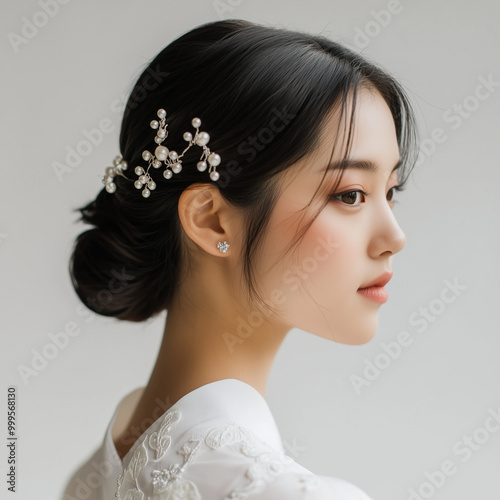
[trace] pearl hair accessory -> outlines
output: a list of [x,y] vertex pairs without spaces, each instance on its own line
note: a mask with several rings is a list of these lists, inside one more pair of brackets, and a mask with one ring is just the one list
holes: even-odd
[[[201,124],[200,118],[193,118],[191,124],[196,130],[194,138],[192,132],[185,132],[182,137],[189,144],[180,155],[175,151],[171,151],[162,144],[168,135],[165,109],[159,109],[156,114],[160,120],[154,120],[150,121],[150,128],[157,130],[155,140],[157,144],[154,154],[147,150],[143,151],[142,158],[149,163],[146,169],[142,166],[136,166],[134,171],[138,178],[134,183],[135,188],[142,189],[142,196],[148,199],[152,190],[156,189],[156,184],[149,173],[151,167],[158,169],[164,164],[166,168],[163,172],[163,176],[167,180],[182,170],[182,156],[194,145],[202,147],[204,152],[197,163],[197,169],[201,172],[205,171],[208,167],[210,179],[216,182],[219,178],[219,173],[215,170],[221,161],[221,157],[207,147],[210,137],[207,132],[199,131]],[[128,168],[128,164],[121,156],[117,156],[114,160],[112,168],[107,166],[103,180],[107,193],[114,193],[117,185],[113,182],[115,175],[120,175],[130,181],[123,173]],[[227,251],[228,243],[224,242],[227,246],[226,250],[220,250],[223,252]]]

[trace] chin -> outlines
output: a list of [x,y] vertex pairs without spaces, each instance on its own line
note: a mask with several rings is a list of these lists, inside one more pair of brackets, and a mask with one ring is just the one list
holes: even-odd
[[374,315],[362,322],[354,325],[350,325],[350,328],[345,328],[338,337],[340,338],[338,342],[350,345],[362,345],[371,341],[376,335],[378,328],[378,315]]
[[347,339],[345,343],[351,345],[362,345],[367,343],[371,341],[375,336],[375,332],[372,333],[363,335],[356,336],[352,336],[354,337]]
[[329,330],[330,331],[321,330],[323,331],[306,330],[313,334],[334,342],[349,345],[362,345],[368,343],[375,337],[378,326],[378,321],[375,321],[368,324],[359,325],[355,328],[351,327],[341,327],[337,328],[333,331]]

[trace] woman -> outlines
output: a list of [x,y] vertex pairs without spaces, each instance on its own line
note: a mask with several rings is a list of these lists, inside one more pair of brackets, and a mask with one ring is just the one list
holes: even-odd
[[104,187],[95,200],[80,209],[82,220],[94,227],[78,236],[69,269],[80,300],[97,313],[131,321],[145,321],[166,309],[168,313],[162,344],[147,386],[134,391],[121,401],[110,423],[102,445],[69,482],[65,498],[168,499],[370,499],[362,490],[342,479],[315,475],[285,455],[277,427],[264,397],[269,371],[278,348],[293,326],[339,343],[364,344],[375,335],[380,305],[388,299],[384,287],[391,277],[392,257],[404,247],[406,237],[393,216],[394,193],[405,184],[416,157],[416,133],[414,115],[403,90],[392,77],[358,55],[326,38],[234,20],[207,23],[181,36],[161,51],[139,78],[126,105],[120,136],[120,155],[104,173]]

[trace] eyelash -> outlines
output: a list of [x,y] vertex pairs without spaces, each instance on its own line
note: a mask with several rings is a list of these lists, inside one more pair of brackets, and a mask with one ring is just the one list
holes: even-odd
[[[355,207],[360,205],[359,203],[357,204],[343,203],[339,198],[346,195],[354,193],[360,193],[365,196],[365,197],[370,195],[370,193],[368,193],[362,190],[352,190],[350,191],[346,191],[344,192],[331,195],[330,197],[333,201],[337,201],[341,203],[346,206],[351,206]],[[393,190],[399,192],[403,191],[405,186],[401,185],[397,185],[392,187],[389,191],[389,192]],[[397,203],[397,201],[395,200],[388,200],[393,203]]]

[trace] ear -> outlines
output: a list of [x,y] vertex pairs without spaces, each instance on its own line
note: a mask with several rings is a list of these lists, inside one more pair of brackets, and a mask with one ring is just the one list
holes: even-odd
[[[183,191],[179,198],[178,205],[178,212],[181,224],[187,236],[207,253],[216,256],[225,256],[230,255],[233,246],[236,242],[236,228],[240,227],[235,219],[235,212],[223,199],[218,189],[215,185],[197,183],[191,185]],[[218,249],[217,244],[226,241],[232,246],[224,254]]]

